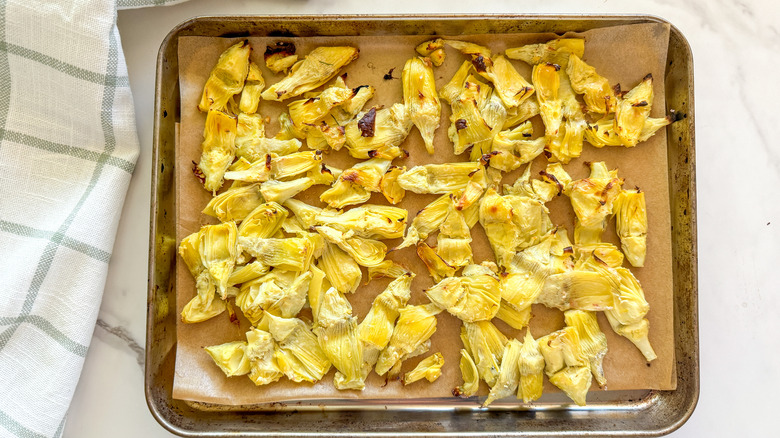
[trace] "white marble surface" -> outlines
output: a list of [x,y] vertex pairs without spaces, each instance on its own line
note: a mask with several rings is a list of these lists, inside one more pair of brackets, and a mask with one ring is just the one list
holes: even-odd
[[207,14],[280,14],[446,12],[451,13],[647,13],[664,17],[680,28],[692,46],[695,62],[698,195],[701,380],[700,402],[693,416],[673,437],[722,436],[770,436],[776,423],[776,394],[780,387],[777,334],[780,330],[776,251],[780,244],[780,197],[775,190],[780,184],[780,119],[777,114],[780,37],[780,2],[773,0],[666,0],[622,2],[603,0],[582,0],[550,2],[435,0],[398,0],[376,3],[364,0],[278,1],[242,1],[220,2],[197,0],[170,7],[120,12],[118,18],[133,91],[142,150],[120,224],[99,319],[80,382],[71,407],[64,434],[67,438],[128,437],[171,437],[149,414],[143,395],[143,350],[145,326],[147,254],[155,59],[160,42],[172,27],[190,17]]

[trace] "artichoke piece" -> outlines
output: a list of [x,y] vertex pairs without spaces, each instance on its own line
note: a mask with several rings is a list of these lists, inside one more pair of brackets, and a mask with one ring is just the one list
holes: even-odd
[[368,268],[368,282],[376,278],[383,277],[398,278],[407,274],[413,274],[408,269],[399,264],[387,259],[377,265]]
[[557,135],[563,120],[563,103],[557,94],[560,87],[560,79],[558,72],[561,67],[555,64],[538,64],[533,67],[532,78],[539,106],[539,111],[545,126],[545,131],[548,136],[555,136]]
[[436,90],[435,80],[430,60],[426,58],[414,57],[407,61],[402,72],[404,105],[407,107],[411,121],[419,130],[429,154],[433,154],[434,150],[433,140],[435,131],[440,125],[441,107]]
[[614,204],[616,223],[616,230],[621,242],[622,249],[631,265],[635,267],[643,267],[646,253],[647,226],[647,213],[644,193],[638,190],[622,190]]
[[[450,125],[448,129],[448,135],[454,146],[454,153],[458,155],[464,152],[471,146],[478,151],[488,151],[494,128],[486,122],[482,114],[482,109],[492,90],[487,84],[482,83],[472,76],[469,76],[460,93],[451,101],[452,112],[450,118]],[[504,126],[502,121],[500,126]]]
[[585,264],[583,262],[597,259],[607,265],[608,267],[615,268],[622,266],[624,258],[623,254],[616,246],[609,243],[601,242],[584,245],[575,245],[574,250],[577,257],[577,264]]
[[512,339],[505,345],[498,377],[494,386],[492,387],[488,396],[481,407],[486,407],[496,400],[504,398],[514,394],[518,387],[520,379],[521,355],[522,344],[516,339]]
[[402,104],[397,103],[388,108],[379,109],[375,107],[359,114],[345,126],[346,147],[351,156],[361,159],[378,157],[391,160],[405,154],[399,146],[410,132],[412,125],[412,120],[406,107]]
[[258,324],[266,313],[287,318],[296,316],[304,306],[312,275],[309,271],[299,275],[289,271],[274,270],[274,271],[262,277],[243,284],[235,300],[241,311],[252,324]]
[[333,208],[342,208],[347,205],[362,203],[367,201],[370,196],[370,192],[379,192],[382,179],[385,175],[390,167],[390,160],[376,158],[355,164],[352,168],[344,170],[339,177],[334,187],[326,191],[320,196],[320,200],[326,203]]
[[308,325],[300,319],[294,318],[280,318],[266,313],[268,321],[268,331],[279,345],[275,354],[280,370],[291,380],[295,382],[307,381],[312,382],[319,381],[327,373],[331,366],[327,357],[319,345],[317,338],[311,331]]
[[338,390],[351,389],[362,390],[365,386],[364,380],[362,376],[363,356],[363,347],[358,335],[357,319],[352,315],[352,307],[345,297],[332,287],[326,291],[320,304],[318,315],[318,325],[314,330],[320,346],[328,359],[338,371],[334,378],[334,385]]
[[246,40],[235,44],[222,53],[205,84],[201,100],[198,107],[201,111],[205,112],[213,110],[218,111],[225,111],[233,97],[242,91],[249,69],[249,56],[252,49]]
[[[610,118],[605,118],[587,126],[585,132],[585,139],[593,146],[599,148],[606,146],[625,146],[622,139],[616,133],[614,129],[615,121]],[[656,118],[648,117],[645,121],[638,139],[638,143],[646,141],[656,133],[659,129],[672,123],[674,119],[670,116],[660,118]]]
[[569,310],[564,313],[565,322],[567,326],[574,327],[578,334],[582,350],[590,365],[590,369],[599,386],[604,387],[606,383],[603,367],[603,360],[608,350],[606,337],[600,330],[595,313],[578,310]]
[[266,201],[271,201],[279,203],[283,203],[289,199],[308,189],[315,184],[315,180],[309,176],[287,181],[270,180],[261,184],[260,191]]
[[454,200],[450,205],[449,210],[445,219],[440,226],[440,231],[437,237],[437,253],[446,264],[456,269],[471,264],[473,260],[470,244],[472,240],[470,230],[465,220],[462,212],[456,208]]
[[325,150],[329,148],[338,151],[345,145],[346,141],[345,128],[342,126],[334,125],[329,121],[323,121],[318,124],[311,126],[306,132],[306,141],[309,148],[319,150]]
[[518,249],[524,249],[537,243],[553,228],[549,215],[549,211],[545,205],[546,199],[544,194],[538,194],[530,178],[530,172],[531,166],[529,165],[522,176],[517,179],[512,187],[505,186],[506,195],[504,197],[512,207],[512,222],[519,231],[516,244]]
[[591,373],[589,364],[582,350],[577,330],[573,327],[567,327],[538,339],[538,344],[545,361],[545,371],[551,383],[558,387],[577,404],[581,406],[585,405],[586,394],[591,384]]
[[564,194],[568,196],[570,193],[570,186],[572,179],[569,174],[565,171],[560,163],[549,163],[544,171],[540,171],[541,179],[538,184],[534,187],[534,191],[539,193],[540,197],[548,201],[559,195]]
[[526,121],[539,114],[539,107],[536,99],[528,99],[523,101],[520,106],[513,108],[507,108],[507,115],[503,125],[504,126],[500,128],[505,130],[510,129]]
[[236,263],[236,259],[238,255],[237,236],[237,228],[235,222],[229,222],[217,225],[207,225],[202,227],[199,234],[199,252],[201,259],[201,263],[206,269],[222,299],[226,299],[229,278],[232,273]]
[[277,203],[273,202],[270,202],[261,204],[247,215],[238,229],[238,237],[249,237],[259,239],[269,238],[275,235],[281,227],[283,222],[288,216],[287,210]]
[[356,236],[351,232],[343,232],[327,226],[316,226],[315,229],[329,243],[336,245],[354,259],[359,265],[368,267],[377,265],[383,261],[387,252],[387,248],[385,244],[380,241]]
[[[522,309],[519,309],[502,298],[498,312],[496,313],[496,317],[515,329],[520,330],[526,327],[530,321],[531,315],[531,307],[529,306]],[[502,293],[503,295],[503,288]]]
[[252,114],[256,113],[262,91],[265,86],[265,83],[259,68],[254,62],[249,62],[248,74],[241,95],[239,105],[240,111],[247,114]]
[[441,369],[444,364],[444,356],[438,352],[422,360],[413,370],[406,373],[403,378],[404,385],[408,385],[424,378],[430,382],[437,380],[441,375]]
[[235,155],[240,158],[244,158],[251,163],[265,158],[265,154],[261,154],[263,148],[259,146],[266,142],[264,120],[260,114],[248,114],[243,112],[238,114],[237,119],[235,142]]
[[252,137],[243,142],[239,142],[237,137],[236,144],[237,146],[236,155],[245,158],[251,162],[256,162],[259,160],[265,160],[268,155],[275,156],[281,156],[290,154],[299,150],[302,144],[299,140],[294,138],[285,140],[273,138],[258,138]]
[[199,231],[189,235],[182,239],[178,249],[178,253],[185,263],[193,277],[197,278],[204,268],[201,262],[201,259],[199,251],[200,232]]
[[515,253],[518,245],[519,237],[521,232],[512,221],[513,216],[512,207],[508,199],[501,196],[492,188],[488,188],[479,205],[479,221],[483,228],[487,236],[496,258],[498,265],[504,267],[508,265]]
[[332,287],[326,277],[325,273],[318,267],[314,265],[311,265],[309,271],[312,275],[309,285],[308,296],[308,300],[312,313],[314,324],[317,325],[319,318],[319,308],[324,296],[325,292]]
[[437,252],[435,248],[431,248],[427,243],[422,242],[417,245],[417,252],[418,256],[424,263],[434,281],[438,282],[445,278],[454,276],[457,270],[458,269],[446,263]]
[[480,67],[475,63],[475,67],[478,73],[492,82],[496,92],[507,108],[513,108],[518,107],[534,93],[534,88],[517,71],[507,59],[500,55],[493,58],[491,64],[485,64],[485,69],[480,71]]
[[336,75],[341,68],[358,58],[358,49],[351,47],[318,47],[307,55],[305,59],[295,64],[291,70],[290,74],[280,81],[272,85],[261,94],[264,100],[280,101],[297,96],[321,86]]
[[[224,179],[229,180],[233,180],[235,185],[230,188],[242,187],[248,185],[240,183],[252,183],[265,182],[272,178],[271,165],[272,159],[271,155],[266,155],[264,159],[261,159],[251,164],[243,157],[233,164],[225,174]],[[241,185],[236,186],[237,182]]]
[[266,275],[271,268],[258,261],[254,261],[252,262],[236,268],[230,276],[228,281],[228,285],[232,286],[248,282]]
[[453,394],[457,397],[469,397],[475,394],[479,388],[479,373],[473,359],[467,349],[460,349],[461,356],[459,366],[464,384],[453,389]]
[[489,165],[494,168],[506,172],[514,170],[518,168],[522,165],[532,161],[544,151],[545,143],[545,138],[541,137],[531,140],[532,126],[529,120],[511,130],[501,131],[494,136],[491,147]]
[[386,173],[383,176],[380,182],[380,191],[384,196],[388,202],[395,205],[401,202],[405,195],[405,191],[398,182],[398,177],[406,171],[406,166],[390,166]]
[[440,225],[444,221],[448,214],[451,203],[450,196],[446,194],[441,196],[418,212],[408,229],[402,243],[395,248],[395,250],[404,248],[416,244],[421,241],[425,240],[430,234],[439,229]]
[[250,363],[245,353],[247,342],[243,341],[235,341],[218,345],[210,346],[204,348],[207,353],[211,356],[217,366],[224,372],[227,377],[246,375],[250,372]]
[[613,308],[613,295],[617,287],[616,279],[611,275],[600,272],[576,270],[548,276],[541,291],[537,298],[536,302],[552,308],[557,308],[561,310],[574,309],[594,311],[601,311]]
[[[361,85],[352,89],[352,97],[330,111],[330,115],[336,122],[340,126],[344,126],[356,116],[362,109],[368,100],[372,98],[376,92],[375,88],[369,85]],[[335,80],[334,87],[347,88],[345,81],[346,73]]]
[[557,135],[546,137],[545,154],[550,158],[564,163],[568,163],[572,159],[580,156],[582,152],[582,145],[584,134],[588,126],[584,119],[579,118],[573,119],[566,118],[558,131]]
[[284,179],[299,175],[319,168],[322,163],[322,151],[302,151],[270,159],[271,171],[275,179]]
[[379,239],[392,239],[402,237],[406,224],[408,210],[395,207],[366,204],[341,213],[322,212],[316,215],[316,223],[326,225],[342,231],[353,231],[356,236]]
[[204,178],[204,187],[211,192],[216,192],[222,185],[224,175],[235,156],[235,143],[237,122],[235,118],[224,112],[216,110],[209,110],[206,117],[201,157],[198,167]]
[[399,310],[399,317],[388,345],[381,353],[377,361],[375,370],[378,375],[383,375],[409,357],[431,337],[436,330],[437,322],[436,316],[442,310],[434,304],[426,305],[414,306],[407,305]]
[[505,335],[498,330],[490,321],[479,321],[474,323],[464,322],[461,332],[461,337],[464,341],[464,345],[470,350],[471,355],[474,359],[480,377],[492,388],[497,381],[505,345],[508,341]]
[[291,102],[288,106],[290,117],[296,128],[304,132],[328,116],[331,110],[345,103],[350,99],[354,97],[355,91],[351,89],[333,86],[326,89],[316,97],[298,100]]
[[615,93],[608,80],[598,74],[594,68],[586,63],[576,54],[570,55],[568,65],[566,70],[571,82],[572,87],[576,93],[582,94],[589,112],[600,114],[608,114],[613,113],[617,102]]
[[445,61],[444,42],[440,37],[436,39],[421,43],[416,48],[417,53],[425,57],[429,57],[432,63],[438,67]]
[[264,55],[264,60],[267,68],[276,74],[289,69],[294,64],[297,62],[298,58],[295,45],[291,42],[277,42],[272,46],[267,46]]
[[225,301],[216,297],[216,291],[215,286],[207,271],[203,270],[196,278],[196,294],[184,307],[181,314],[182,323],[196,323],[204,321],[214,317],[225,311],[226,307]]
[[359,266],[352,257],[335,245],[330,243],[326,243],[322,256],[319,267],[324,271],[329,282],[341,293],[351,293],[355,292],[362,278],[362,273]]
[[650,113],[653,100],[653,79],[650,73],[640,83],[626,94],[619,102],[615,111],[614,129],[618,136],[626,147],[633,147],[638,143],[647,119]]
[[480,169],[481,164],[477,162],[457,162],[459,163],[439,164],[431,164],[416,166],[409,170],[399,176],[397,181],[402,188],[408,191],[422,194],[431,193],[438,194],[449,193],[466,188],[473,174]]
[[589,228],[596,227],[604,227],[607,217],[612,213],[614,201],[620,193],[623,180],[617,177],[617,171],[609,171],[604,162],[590,163],[591,172],[589,178],[573,181],[569,186],[571,203],[577,218],[582,226]]
[[358,328],[360,338],[363,344],[363,359],[370,369],[376,364],[380,353],[388,344],[392,336],[395,322],[399,315],[399,310],[406,305],[411,295],[411,283],[416,274],[409,272],[400,276],[391,282],[384,291],[375,298],[368,313]]
[[507,49],[505,53],[508,58],[520,60],[530,65],[535,65],[541,63],[556,63],[563,66],[568,60],[570,54],[573,54],[581,58],[584,53],[584,39],[566,38],[562,38],[539,44],[531,44],[516,48]]
[[283,375],[275,358],[276,345],[270,333],[256,328],[252,328],[246,333],[247,343],[245,350],[245,354],[250,364],[249,378],[258,386],[269,384],[278,381]]
[[250,254],[263,264],[285,270],[300,272],[307,270],[311,260],[313,252],[313,247],[311,241],[306,238],[257,238],[253,236],[240,236],[238,239],[239,244],[242,249]]
[[498,311],[501,297],[501,292],[498,280],[491,275],[482,274],[469,276],[445,278],[424,292],[433,303],[445,309],[453,315],[466,322],[486,321],[492,319]]
[[658,357],[649,342],[649,322],[645,317],[648,311],[649,307],[640,284],[631,271],[625,268],[616,268],[615,270],[620,278],[620,286],[614,301],[614,308],[605,311],[608,321],[616,333],[628,339],[637,346],[649,363]]
[[234,221],[239,222],[243,220],[255,209],[264,202],[257,184],[253,185],[235,188],[232,188],[212,198],[202,212],[207,215],[218,218],[222,222]]
[[439,96],[448,103],[452,105],[461,93],[464,87],[466,81],[470,74],[472,67],[470,61],[464,61],[448,83],[439,90]]
[[543,373],[545,366],[545,362],[538,343],[532,336],[529,329],[526,333],[520,352],[519,366],[520,378],[520,382],[518,388],[517,398],[521,398],[525,404],[541,398],[543,390]]

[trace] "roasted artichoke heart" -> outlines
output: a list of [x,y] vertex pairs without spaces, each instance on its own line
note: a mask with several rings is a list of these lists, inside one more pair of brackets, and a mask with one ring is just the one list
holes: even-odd
[[209,275],[213,281],[220,296],[224,300],[227,296],[228,280],[235,266],[238,253],[238,248],[237,244],[238,236],[237,228],[235,222],[228,222],[217,225],[209,225],[202,227],[199,236],[199,252],[201,259],[201,263],[206,269]]
[[249,114],[255,114],[259,103],[261,94],[265,84],[262,74],[259,68],[254,62],[250,62],[249,65],[248,74],[240,97],[239,108],[242,113]]
[[247,342],[243,341],[235,341],[219,345],[204,347],[205,351],[211,356],[217,366],[224,372],[227,377],[246,375],[250,372],[250,362],[245,353]]
[[569,63],[566,71],[570,79],[572,87],[576,93],[582,94],[589,112],[600,114],[609,114],[614,112],[617,101],[615,93],[608,80],[597,73],[594,67],[587,64],[577,54],[572,54],[569,58]]
[[233,116],[218,110],[209,110],[206,117],[201,157],[198,167],[204,178],[203,183],[207,191],[216,192],[222,186],[224,174],[235,158],[235,145],[237,121]]
[[318,338],[320,346],[328,359],[338,371],[334,378],[334,384],[336,388],[341,390],[348,389],[362,390],[365,386],[364,379],[362,375],[363,357],[363,347],[359,338],[357,320],[352,314],[352,306],[342,294],[332,287],[325,293],[318,312],[318,326],[313,330]]
[[263,198],[257,184],[229,189],[212,198],[204,209],[203,213],[217,218],[222,222],[236,221],[237,222],[243,221],[253,210],[263,203]]
[[445,309],[453,315],[466,322],[486,321],[492,319],[498,311],[501,297],[501,292],[498,280],[491,275],[476,275],[460,277],[450,277],[444,279],[424,292],[432,302]]
[[441,38],[436,39],[421,43],[416,48],[417,53],[425,57],[429,57],[434,65],[438,67],[444,62],[446,56],[443,48],[445,44]]
[[647,213],[644,193],[638,190],[623,190],[618,197],[614,205],[617,233],[620,239],[622,249],[626,257],[633,267],[643,267],[646,253],[646,244],[648,224],[647,223]]
[[424,141],[426,149],[429,154],[433,154],[434,148],[433,144],[434,132],[439,127],[441,112],[441,105],[437,95],[434,75],[430,59],[415,57],[407,61],[402,72],[404,105],[407,107],[411,121],[418,129]]
[[582,350],[580,341],[577,331],[574,327],[565,327],[565,328],[538,339],[538,343],[545,361],[545,371],[550,381],[561,390],[579,406],[585,405],[587,392],[591,385],[591,372],[589,363]]
[[569,310],[564,313],[565,321],[568,326],[574,327],[578,334],[582,350],[590,365],[590,369],[599,386],[604,387],[606,384],[603,367],[603,360],[608,350],[606,337],[600,330],[595,313],[578,310]]
[[630,147],[635,146],[638,142],[650,113],[653,100],[653,79],[650,73],[640,83],[626,94],[619,102],[615,111],[615,118],[614,127],[615,131],[625,146]]
[[257,239],[263,239],[272,237],[278,232],[282,225],[283,221],[287,218],[288,214],[287,210],[277,203],[273,202],[270,202],[261,204],[249,213],[238,228],[238,237],[249,237]]
[[441,369],[444,364],[444,356],[438,352],[419,362],[417,366],[413,370],[406,373],[403,378],[404,385],[408,385],[424,378],[430,382],[432,382],[439,378],[442,374]]
[[457,162],[459,163],[439,164],[429,164],[414,167],[399,176],[397,181],[403,189],[417,193],[431,193],[438,194],[449,193],[466,188],[473,174],[480,169],[481,164],[477,162]]
[[395,207],[366,204],[341,213],[329,213],[321,212],[317,214],[315,220],[318,224],[327,225],[342,231],[353,231],[357,236],[376,239],[392,239],[402,237],[404,232],[408,212],[404,209]]
[[517,397],[527,403],[539,399],[543,391],[543,379],[545,364],[538,342],[533,338],[530,331],[527,331],[521,347],[519,363],[520,376]]
[[306,381],[311,382],[317,382],[325,375],[332,365],[319,345],[317,337],[311,331],[308,325],[300,319],[294,318],[282,318],[267,314],[268,324],[268,331],[279,345],[275,353],[276,359],[280,369],[289,379],[295,382]]
[[378,359],[380,353],[388,344],[392,336],[396,319],[398,318],[400,309],[406,305],[411,295],[411,283],[414,277],[414,273],[407,273],[397,278],[390,283],[385,290],[374,299],[372,306],[365,318],[359,325],[359,336],[363,344],[363,360],[369,367],[373,367]]
[[319,268],[324,271],[329,282],[341,293],[352,293],[356,291],[362,278],[362,272],[356,261],[348,254],[336,245],[327,242],[319,263]]
[[378,375],[383,375],[400,363],[432,337],[436,329],[437,323],[436,315],[442,310],[434,304],[417,306],[405,306],[399,310],[399,317],[388,345],[381,353],[376,364],[375,370]]
[[246,40],[235,44],[222,53],[206,82],[198,108],[204,112],[212,110],[219,111],[224,111],[228,109],[228,104],[236,94],[241,93],[249,70],[249,56],[252,49]]
[[407,107],[402,104],[398,103],[388,108],[377,109],[373,108],[359,114],[345,126],[346,147],[351,156],[361,159],[372,158],[383,158],[391,160],[403,155],[400,145],[408,135],[413,124]]
[[573,54],[581,58],[584,53],[584,39],[568,38],[563,38],[550,41],[546,43],[526,45],[521,47],[507,49],[505,53],[508,58],[521,60],[530,65],[534,65],[542,63],[554,63],[563,66],[568,62],[569,55]]
[[516,339],[512,339],[505,345],[498,377],[494,386],[492,387],[488,396],[481,407],[486,407],[496,400],[504,398],[514,394],[520,382],[521,354],[522,344]]
[[280,101],[297,96],[321,86],[336,75],[341,68],[358,58],[358,49],[351,47],[318,47],[308,54],[304,59],[293,66],[288,76],[266,89],[262,94],[264,100]]
[[246,333],[247,343],[245,350],[245,354],[250,364],[249,378],[258,386],[269,384],[278,381],[283,375],[279,367],[275,357],[276,345],[270,333],[256,328],[252,328]]
[[591,172],[589,178],[573,181],[569,187],[571,203],[580,225],[590,228],[595,227],[603,227],[608,216],[612,214],[613,204],[620,193],[623,180],[617,177],[617,171],[609,171],[604,162],[595,162],[590,164]]
[[472,323],[465,322],[461,331],[461,338],[466,348],[470,352],[470,356],[473,358],[480,377],[492,388],[497,381],[499,373],[505,345],[508,341],[505,335],[498,330],[490,321],[479,321]]

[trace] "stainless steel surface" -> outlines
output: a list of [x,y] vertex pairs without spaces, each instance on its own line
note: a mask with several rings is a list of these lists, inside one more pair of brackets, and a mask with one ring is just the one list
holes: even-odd
[[554,396],[547,397],[545,403],[529,408],[506,403],[487,410],[458,399],[426,399],[413,401],[314,401],[295,403],[277,403],[247,407],[229,407],[185,402],[171,398],[175,358],[176,320],[173,269],[176,263],[174,166],[175,160],[175,127],[179,117],[178,59],[178,37],[192,35],[233,37],[290,34],[297,36],[330,35],[409,35],[584,31],[600,27],[664,21],[653,16],[554,16],[492,15],[488,16],[433,16],[199,17],[186,22],[171,31],[160,47],[157,66],[152,187],[145,393],[151,413],[166,429],[183,436],[338,436],[351,435],[404,436],[457,435],[472,436],[656,436],[671,432],[685,422],[696,406],[699,390],[699,376],[695,188],[693,77],[692,55],[686,39],[672,25],[665,82],[667,107],[675,109],[681,119],[667,128],[672,225],[677,389],[673,391],[638,391],[591,393],[588,407],[572,407]]

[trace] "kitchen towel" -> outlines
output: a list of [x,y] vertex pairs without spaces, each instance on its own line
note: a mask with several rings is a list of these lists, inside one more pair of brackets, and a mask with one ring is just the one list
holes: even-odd
[[103,293],[107,269],[128,184],[139,152],[132,97],[116,22],[116,9],[175,3],[162,0],[0,0],[0,282],[0,437],[56,437],[62,434],[65,417],[88,350]]

